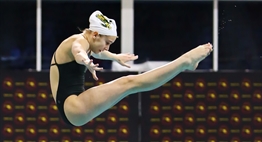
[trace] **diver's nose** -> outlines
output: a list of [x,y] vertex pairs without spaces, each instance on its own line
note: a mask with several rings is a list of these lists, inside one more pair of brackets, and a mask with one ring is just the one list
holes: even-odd
[[109,50],[109,46],[107,46],[103,49],[107,51]]

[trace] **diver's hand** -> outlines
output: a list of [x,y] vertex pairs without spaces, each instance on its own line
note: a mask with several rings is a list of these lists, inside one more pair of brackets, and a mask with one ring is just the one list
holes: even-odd
[[98,68],[99,64],[95,64],[94,65],[93,60],[89,59],[91,60],[85,60],[83,61],[85,65],[88,69],[92,75],[95,80],[98,80],[98,78],[96,74],[96,71],[100,71],[104,69],[100,67],[99,66]]
[[130,68],[130,65],[127,64],[127,62],[132,61],[138,59],[138,55],[131,54],[127,53],[120,53],[122,54],[117,54],[116,56],[116,60],[120,65]]

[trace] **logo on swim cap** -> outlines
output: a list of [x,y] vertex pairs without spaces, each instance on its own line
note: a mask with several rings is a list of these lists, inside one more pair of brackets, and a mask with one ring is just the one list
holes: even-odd
[[111,22],[111,20],[109,20],[102,14],[96,14],[96,17],[100,20],[101,20],[102,23],[100,24],[106,28],[111,29],[112,28],[110,24]]

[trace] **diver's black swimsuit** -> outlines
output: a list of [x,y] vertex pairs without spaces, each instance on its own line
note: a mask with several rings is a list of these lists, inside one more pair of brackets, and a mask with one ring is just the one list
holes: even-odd
[[64,103],[67,97],[74,94],[77,95],[81,94],[85,89],[84,85],[85,81],[85,74],[87,69],[86,66],[78,64],[76,61],[74,61],[62,64],[57,64],[56,59],[55,52],[54,55],[54,59],[55,63],[53,64],[51,64],[51,66],[55,65],[58,67],[59,75],[59,81],[57,91],[56,102],[58,109],[59,112],[62,118],[66,124],[72,125],[67,118],[64,111]]

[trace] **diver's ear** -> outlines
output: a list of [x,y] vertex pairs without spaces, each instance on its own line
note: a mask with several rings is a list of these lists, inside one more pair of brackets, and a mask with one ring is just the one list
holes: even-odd
[[93,35],[93,38],[97,38],[95,37],[99,36],[99,33],[96,31],[94,31],[92,35]]

